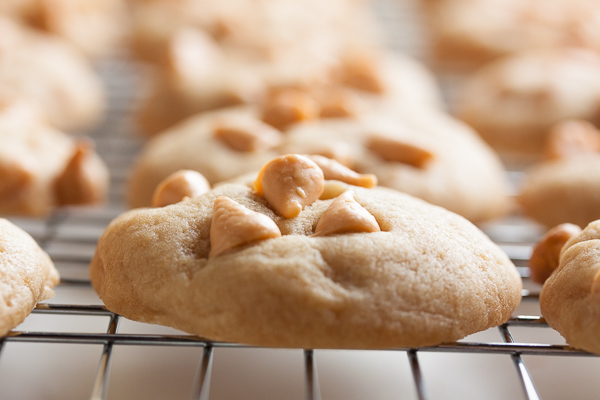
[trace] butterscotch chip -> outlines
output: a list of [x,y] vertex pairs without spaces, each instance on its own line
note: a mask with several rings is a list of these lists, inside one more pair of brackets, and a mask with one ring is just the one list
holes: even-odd
[[[113,220],[100,238],[90,269],[92,285],[108,309],[132,320],[162,324],[213,340],[272,347],[376,349],[426,346],[455,341],[506,321],[520,301],[522,285],[518,272],[505,253],[472,224],[457,215],[402,193],[378,187],[371,189],[348,185],[357,203],[376,219],[381,232],[341,232],[325,236],[313,236],[314,230],[335,200],[316,200],[295,218],[285,218],[272,211],[262,198],[246,185],[221,184],[202,196],[164,208],[132,210]],[[234,202],[273,221],[279,228],[281,236],[234,246],[219,255],[210,256],[220,241],[213,229],[220,230],[217,220],[237,218],[238,209],[221,213],[215,203],[215,199],[227,203]],[[245,230],[233,221],[234,230],[218,235],[225,239]],[[241,221],[245,221],[247,211],[239,212]]]
[[528,264],[531,272],[531,276],[532,280],[538,283],[543,284],[552,273],[558,267],[559,257],[562,249],[566,242],[574,236],[581,232],[581,228],[577,225],[565,223],[557,226],[549,230],[539,241],[534,247]]
[[368,140],[366,145],[369,149],[377,154],[386,161],[392,161],[407,164],[419,168],[423,168],[436,157],[432,152],[420,146],[397,139],[375,135],[372,135]]
[[7,220],[0,218],[0,336],[4,336],[24,320],[30,313],[38,302],[54,297],[53,289],[59,280],[59,274],[47,253],[42,250],[30,235]]
[[270,125],[258,120],[250,118],[240,120],[231,119],[220,121],[215,128],[214,133],[215,137],[221,140],[234,150],[242,152],[254,152],[268,150],[277,147],[281,141],[281,133]]
[[355,94],[350,91],[336,90],[328,90],[326,95],[324,95],[317,99],[320,105],[320,118],[333,118],[352,117],[357,116],[360,108]]
[[323,172],[325,180],[338,180],[352,185],[365,187],[366,188],[371,188],[377,185],[377,177],[372,174],[360,174],[350,169],[333,159],[318,155],[307,155],[306,157],[316,163]]
[[152,207],[161,207],[176,203],[185,199],[195,197],[205,193],[210,190],[210,184],[203,175],[196,171],[188,170],[180,170],[166,177],[157,187],[154,193],[152,201]]
[[280,237],[281,233],[274,221],[265,215],[248,209],[232,200],[227,197],[222,196],[216,198],[214,203],[213,210],[214,214],[212,220],[210,231],[210,237],[211,249],[208,257],[217,256],[225,252],[242,244],[249,243],[272,238]]
[[379,232],[380,228],[374,216],[366,210],[355,200],[351,191],[346,191],[336,198],[322,215],[315,230],[315,236],[325,236],[329,235],[356,232]]
[[263,167],[254,183],[254,187],[258,195],[264,197],[277,212],[286,218],[296,217],[306,205],[310,205],[321,196],[324,188],[324,177],[323,172],[318,165],[306,157],[298,155],[285,155],[272,160]]
[[545,157],[549,160],[573,157],[577,157],[582,155],[600,153],[600,133],[592,123],[581,120],[568,120],[557,124],[552,128],[544,151]]
[[540,295],[540,310],[547,323],[564,337],[570,346],[588,351],[593,353],[600,354],[600,302],[598,294],[598,272],[600,268],[600,221],[596,220],[592,222],[579,233],[573,236],[563,247],[559,259],[558,267],[545,282]]
[[318,103],[307,93],[293,89],[286,89],[274,92],[270,96],[263,108],[263,121],[279,129],[283,129],[292,123],[307,120],[318,119],[320,111]]
[[107,167],[95,152],[92,143],[86,142],[77,142],[75,146],[74,152],[70,160],[56,182],[56,188],[57,204],[62,205],[89,204],[99,203],[105,200],[108,191],[109,179],[109,173]]

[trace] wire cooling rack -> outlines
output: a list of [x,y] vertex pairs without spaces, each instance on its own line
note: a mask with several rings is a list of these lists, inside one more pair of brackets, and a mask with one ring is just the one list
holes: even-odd
[[[366,351],[266,349],[209,341],[168,328],[131,322],[105,309],[90,287],[87,269],[98,238],[110,221],[123,211],[123,189],[133,156],[140,148],[131,117],[140,70],[127,60],[114,60],[99,66],[109,88],[110,102],[106,121],[89,135],[95,140],[98,151],[111,167],[112,184],[108,203],[104,207],[61,209],[46,220],[15,218],[10,219],[28,231],[51,256],[61,273],[62,280],[53,299],[37,306],[30,317],[0,342],[0,399],[346,399],[532,399],[597,398],[599,387],[600,358],[572,349],[540,317],[538,300],[539,286],[530,282],[526,265],[532,246],[541,233],[538,227],[517,215],[481,227],[506,251],[517,266],[524,280],[523,300],[514,317],[503,325],[468,337],[458,342],[427,348]],[[392,46],[424,59],[423,44],[414,39],[420,37],[418,20],[411,18],[413,2],[378,1],[378,9]],[[512,179],[519,180],[519,172],[513,172]],[[412,33],[400,36],[399,31]]]

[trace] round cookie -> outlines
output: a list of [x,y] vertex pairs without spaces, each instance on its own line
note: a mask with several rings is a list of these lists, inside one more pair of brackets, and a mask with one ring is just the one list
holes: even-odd
[[86,204],[93,204],[103,201],[108,191],[109,172],[106,166],[95,152],[91,143],[82,141],[76,142],[69,136],[43,123],[27,106],[15,106],[0,107],[0,184],[0,214],[39,216],[45,216],[57,207],[65,205]]
[[540,309],[547,323],[561,334],[570,346],[592,352],[600,355],[600,299],[597,295],[600,291],[599,279],[600,235],[600,221],[593,221],[580,233],[573,236],[564,246],[561,250],[558,267],[545,282],[540,295]]
[[[127,203],[132,207],[141,207],[150,206],[153,193],[157,185],[170,174],[182,169],[188,169],[198,171],[212,184],[233,178],[244,173],[257,170],[267,161],[280,153],[272,148],[279,145],[281,132],[261,121],[258,108],[248,106],[235,108],[229,108],[200,114],[181,123],[164,133],[155,137],[148,141],[137,158],[128,180],[127,193]],[[230,142],[217,135],[228,127],[234,128],[241,133],[246,132],[258,140],[257,147],[247,148],[235,148],[235,142],[244,139],[233,138]]]
[[[305,50],[300,46],[292,46],[294,50],[266,59],[240,56],[236,51],[220,47],[211,39],[196,32],[184,31],[174,39],[167,66],[159,69],[149,92],[138,112],[138,122],[144,134],[156,134],[185,118],[200,112],[232,105],[264,103],[271,92],[286,88],[295,88],[312,93],[330,90],[352,92],[354,97],[368,98],[370,102],[387,102],[397,104],[398,108],[412,103],[430,107],[442,107],[441,93],[434,77],[424,66],[409,57],[376,49],[347,49],[334,46]],[[190,54],[202,55],[194,58]]]
[[59,280],[59,275],[48,255],[42,250],[30,235],[7,220],[0,218],[0,293],[0,336],[4,336],[12,329],[21,323],[31,312],[38,302],[51,298],[54,294],[53,289]]
[[549,227],[568,222],[584,226],[600,217],[600,132],[592,125],[584,121],[568,120],[554,126],[549,136],[545,151],[547,158],[525,171],[525,176],[521,185],[518,201],[522,208],[524,214]]
[[25,101],[36,107],[48,122],[59,129],[70,131],[83,130],[98,122],[103,112],[105,102],[103,89],[100,80],[86,60],[68,44],[52,36],[32,30],[0,17],[0,103],[8,103],[18,101]]
[[61,37],[90,57],[105,56],[113,52],[123,39],[127,24],[127,11],[125,0],[3,0],[0,6],[0,14],[16,20],[35,28]]
[[453,211],[474,222],[492,219],[505,213],[509,207],[509,187],[503,166],[494,152],[466,125],[440,111],[419,108],[413,110],[367,115],[357,119],[343,118],[300,123],[287,130],[281,149],[281,153],[321,154],[336,159],[357,172],[375,174],[380,185],[402,191]]
[[556,49],[552,50],[522,52],[493,62],[480,69],[467,79],[457,99],[456,110],[457,116],[469,124],[493,147],[507,157],[523,159],[537,157],[541,154],[550,127],[556,122],[569,118],[577,118],[597,122],[600,116],[600,78],[597,72],[600,68],[600,55],[592,51],[581,49]]
[[[291,168],[291,173],[265,166],[256,191],[244,185],[222,184],[203,195],[162,208],[131,210],[113,220],[101,237],[90,267],[92,285],[108,309],[133,320],[166,325],[210,339],[274,347],[315,348],[380,348],[426,346],[459,340],[467,335],[506,322],[520,301],[522,283],[516,269],[505,254],[478,229],[462,217],[402,193],[383,188],[367,189],[346,184],[335,198],[319,199],[319,183],[323,185],[323,174],[304,157],[287,155],[282,162]],[[301,172],[292,167],[300,158],[304,168]],[[321,185],[321,193],[332,193]],[[291,207],[298,200],[301,208]]]
[[426,2],[424,9],[426,25],[432,38],[434,55],[438,63],[445,67],[471,68],[483,65],[497,58],[525,50],[556,47],[565,45],[580,46],[596,50],[600,49],[600,7],[595,0],[559,0],[555,1],[539,0],[522,1],[518,0],[436,0]]

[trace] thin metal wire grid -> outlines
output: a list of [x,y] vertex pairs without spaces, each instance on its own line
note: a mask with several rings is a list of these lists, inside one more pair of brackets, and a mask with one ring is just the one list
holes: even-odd
[[[113,180],[108,204],[101,208],[59,210],[45,221],[16,220],[17,224],[23,225],[67,273],[62,275],[61,287],[90,287],[87,270],[98,236],[111,220],[123,210],[122,202],[123,192],[132,158],[140,146],[140,141],[129,133],[134,131],[130,117],[136,99],[132,99],[137,74],[128,61],[116,60],[101,66],[103,76],[107,77],[111,99],[106,121],[90,135],[95,141],[98,151],[109,164]],[[6,343],[90,344],[102,347],[95,378],[89,392],[92,399],[107,399],[111,373],[111,364],[116,346],[190,347],[202,349],[194,381],[190,389],[190,399],[209,399],[215,349],[223,348],[242,349],[250,346],[210,341],[187,334],[136,334],[119,332],[120,322],[124,319],[99,305],[59,304],[39,304],[32,313],[54,317],[65,315],[100,318],[108,321],[104,333],[65,332],[56,330],[30,331],[15,330],[8,336],[0,340],[0,363]],[[525,399],[538,399],[539,395],[522,355],[590,357],[588,353],[572,349],[563,344],[550,344],[533,341],[514,341],[511,328],[550,329],[540,315],[517,315],[498,328],[500,341],[468,341],[416,349],[394,349],[406,354],[413,378],[416,399],[428,399],[431,387],[435,385],[436,377],[424,373],[420,356],[429,353],[495,354],[509,357],[514,365],[515,381],[521,386]],[[517,266],[525,281],[529,278],[526,262],[538,233],[517,216],[500,223],[485,227],[486,232],[506,251]],[[308,349],[303,352],[305,399],[319,399],[323,398],[318,371],[318,352]],[[391,37],[394,47],[406,50],[408,37],[408,53],[420,55],[421,44],[412,42],[409,35],[395,36],[399,30],[393,28]],[[395,2],[379,1],[384,5],[382,14],[387,20],[386,25],[398,23],[398,12],[405,13]],[[537,303],[538,292],[525,289],[523,293],[523,301]],[[418,30],[418,24],[412,19],[403,17],[402,24]]]

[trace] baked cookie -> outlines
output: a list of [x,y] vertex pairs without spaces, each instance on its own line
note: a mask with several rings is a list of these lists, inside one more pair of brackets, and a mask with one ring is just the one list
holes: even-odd
[[[134,54],[141,59],[161,64],[167,59],[172,40],[184,29],[206,34],[222,48],[228,49],[243,57],[255,60],[273,60],[289,54],[303,54],[307,51],[313,56],[323,55],[322,50],[331,50],[330,57],[338,53],[341,47],[370,45],[382,43],[376,20],[371,14],[368,2],[363,1],[331,0],[325,3],[318,0],[306,0],[301,3],[291,0],[233,0],[223,1],[201,0],[164,0],[142,1],[131,1],[133,19],[132,44]],[[306,58],[304,63],[312,59]]]
[[0,14],[16,20],[35,28],[61,37],[89,56],[97,57],[111,54],[121,45],[126,31],[127,21],[127,8],[124,0],[3,0],[0,6]]
[[45,216],[58,206],[97,203],[104,199],[108,190],[108,169],[95,152],[91,143],[81,141],[77,142],[65,134],[52,128],[41,122],[31,110],[25,106],[8,106],[0,109],[0,186],[0,214],[13,214],[35,216]]
[[127,192],[127,203],[132,207],[141,207],[150,206],[153,193],[158,184],[169,175],[181,169],[187,169],[199,172],[212,184],[227,180],[251,171],[256,171],[266,162],[279,154],[276,148],[280,143],[282,134],[279,130],[262,121],[259,108],[250,106],[243,106],[202,113],[149,140],[137,157],[128,179]]
[[87,61],[70,46],[59,39],[18,25],[0,16],[0,102],[27,101],[39,111],[50,124],[62,130],[72,131],[86,129],[97,123],[103,112],[105,100],[101,82]]
[[599,289],[599,265],[598,258],[600,254],[600,221],[593,221],[581,232],[574,232],[572,236],[563,246],[558,259],[558,267],[545,282],[540,295],[540,306],[541,312],[547,323],[564,337],[570,346],[595,353],[600,354],[600,303],[598,295]]
[[156,134],[187,117],[203,111],[234,105],[264,102],[271,92],[285,88],[295,88],[310,92],[321,91],[352,91],[354,96],[368,97],[402,105],[411,104],[440,107],[442,103],[440,90],[434,77],[423,65],[408,57],[378,49],[358,50],[322,43],[319,47],[295,45],[285,52],[279,52],[268,58],[256,57],[220,46],[207,35],[191,30],[183,30],[171,40],[168,61],[156,74],[149,92],[138,112],[138,120],[143,133]]
[[166,325],[210,339],[274,347],[315,348],[380,348],[425,346],[458,340],[467,335],[502,323],[508,319],[520,301],[522,283],[516,269],[505,254],[471,223],[456,214],[391,189],[359,187],[346,182],[328,180],[330,174],[308,158],[296,155],[287,155],[272,160],[263,167],[253,188],[237,184],[223,184],[200,196],[161,208],[131,210],[113,220],[101,237],[90,267],[91,283],[108,309],[133,320]]
[[4,336],[23,321],[31,312],[38,302],[51,298],[54,294],[53,289],[59,280],[59,275],[48,255],[38,245],[30,235],[7,220],[0,217],[0,336]]
[[597,72],[600,68],[600,55],[592,51],[580,49],[555,49],[544,51],[531,51],[519,53],[493,62],[479,70],[467,79],[457,98],[456,111],[458,116],[472,126],[493,147],[505,155],[514,155],[524,158],[532,158],[541,154],[549,129],[554,123],[569,118],[577,118],[595,122],[599,122],[600,112],[600,78]]
[[379,185],[392,188],[415,196],[459,214],[474,222],[479,222],[500,216],[509,209],[509,187],[504,168],[497,156],[468,126],[442,112],[431,109],[418,108],[410,110],[368,115],[358,118],[339,118],[310,121],[294,125],[286,132],[280,152],[285,153],[318,154],[333,158],[360,173],[371,173],[378,177]]
[[600,217],[600,132],[589,122],[568,120],[556,125],[551,131],[545,153],[547,158],[526,170],[518,199],[524,214],[548,227],[568,222],[584,226]]
[[436,0],[426,2],[424,7],[426,26],[432,40],[434,57],[437,63],[445,67],[467,69],[483,65],[497,58],[525,50],[551,48],[565,45],[586,47],[597,51],[600,47],[600,6],[595,0],[531,0],[527,1],[511,0]]

